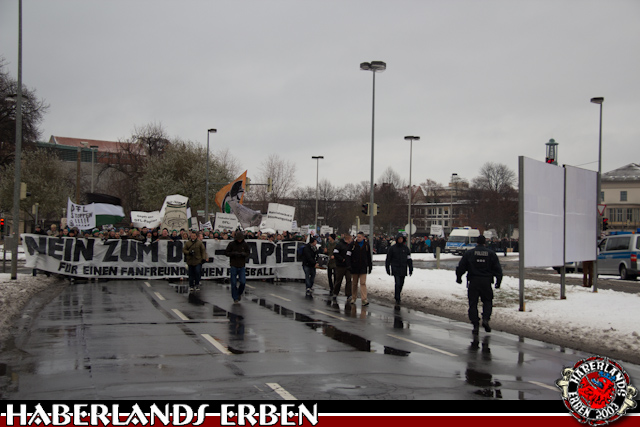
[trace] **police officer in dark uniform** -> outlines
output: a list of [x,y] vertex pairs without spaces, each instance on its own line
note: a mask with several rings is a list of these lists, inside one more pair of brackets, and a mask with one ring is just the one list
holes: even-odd
[[388,251],[385,263],[386,271],[388,275],[393,275],[395,282],[395,299],[396,303],[395,308],[399,308],[401,300],[401,294],[408,269],[409,273],[410,277],[413,272],[413,265],[411,257],[411,252],[405,243],[406,235],[399,234],[396,239],[396,244],[390,247]]
[[486,332],[492,332],[489,323],[492,311],[492,307],[493,291],[491,287],[494,276],[496,279],[495,289],[500,287],[503,275],[501,266],[498,258],[495,252],[485,246],[486,242],[486,238],[481,234],[477,240],[477,246],[473,249],[466,252],[460,261],[456,269],[457,283],[462,283],[462,276],[467,273],[467,279],[469,307],[468,313],[470,321],[473,325],[473,333],[477,334],[479,330],[478,299],[483,302],[482,324]]

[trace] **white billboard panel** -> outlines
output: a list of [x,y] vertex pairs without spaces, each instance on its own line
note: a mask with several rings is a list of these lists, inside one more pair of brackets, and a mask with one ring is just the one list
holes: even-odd
[[524,178],[523,194],[519,195],[524,198],[524,267],[546,267],[563,265],[564,217],[564,168],[531,159],[525,157],[523,170]]
[[565,166],[566,174],[566,262],[574,262],[596,259],[597,231],[597,172],[569,166]]

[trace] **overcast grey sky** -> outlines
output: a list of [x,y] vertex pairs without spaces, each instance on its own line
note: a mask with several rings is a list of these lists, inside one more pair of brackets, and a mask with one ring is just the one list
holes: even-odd
[[[211,138],[211,149],[229,148],[250,176],[257,175],[261,160],[273,152],[296,163],[298,186],[315,186],[317,162],[310,157],[321,154],[320,177],[337,185],[370,180],[372,73],[359,70],[359,63],[379,60],[387,62],[387,71],[376,75],[375,181],[389,165],[405,179],[409,178],[409,144],[403,137],[417,134],[422,140],[413,144],[413,184],[430,179],[447,184],[453,172],[470,181],[486,161],[504,163],[517,172],[518,155],[544,160],[545,143],[552,137],[559,143],[559,162],[597,170],[599,106],[589,103],[590,97],[605,96],[603,127],[603,173],[640,159],[640,0],[551,0],[547,1],[481,0],[416,1],[398,0],[283,1],[53,0],[23,0],[23,81],[51,105],[42,127],[44,141],[52,135],[111,140],[128,137],[135,126],[160,121],[171,136],[206,144],[207,128],[219,129]],[[0,54],[8,61],[10,74],[17,76],[18,0],[0,0]]]

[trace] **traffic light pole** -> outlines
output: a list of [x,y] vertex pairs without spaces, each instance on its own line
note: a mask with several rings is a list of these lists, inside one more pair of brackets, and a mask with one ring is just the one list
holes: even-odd
[[17,279],[17,269],[18,247],[20,238],[19,231],[20,217],[19,219],[20,207],[20,190],[21,158],[22,132],[22,36],[22,0],[19,0],[19,10],[18,65],[16,115],[16,131],[14,169],[14,184],[13,207],[13,230],[12,248],[11,273],[10,277],[12,281]]

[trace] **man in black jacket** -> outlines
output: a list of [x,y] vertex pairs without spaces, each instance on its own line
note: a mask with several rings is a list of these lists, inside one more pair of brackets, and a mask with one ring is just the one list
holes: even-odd
[[317,241],[315,237],[311,236],[310,241],[307,245],[305,245],[302,251],[302,266],[304,271],[305,277],[306,291],[306,295],[312,295],[312,291],[316,274],[316,268],[318,265],[316,261],[317,251]]
[[412,275],[413,269],[413,265],[411,257],[411,252],[404,242],[406,238],[402,235],[398,235],[396,239],[396,244],[390,247],[387,254],[385,265],[387,274],[394,276],[395,282],[395,296],[396,306],[399,306],[401,301],[401,293],[408,270],[410,276]]
[[352,280],[351,273],[348,268],[347,261],[347,252],[349,251],[349,247],[352,241],[352,236],[346,232],[341,240],[339,240],[333,252],[336,265],[336,274],[333,292],[334,301],[339,294],[342,284],[342,279],[345,278],[345,295],[347,298],[351,297],[352,285]]
[[[247,259],[250,255],[250,247],[244,239],[244,231],[237,229],[234,234],[234,240],[228,244],[224,254],[230,259],[230,274],[231,292],[234,303],[238,303],[245,289],[246,279],[246,269],[245,267]],[[238,277],[240,282],[239,288],[237,284]]]
[[463,274],[467,273],[469,308],[468,313],[470,321],[473,325],[473,333],[477,334],[479,330],[478,299],[481,299],[483,304],[482,323],[486,332],[491,332],[491,328],[489,324],[490,317],[492,313],[492,307],[493,291],[491,287],[494,276],[496,279],[495,289],[500,287],[503,275],[501,266],[498,258],[495,252],[485,246],[486,238],[481,234],[477,240],[477,245],[474,249],[466,251],[456,269],[457,283],[462,283],[462,278]]
[[369,244],[366,240],[363,232],[359,232],[356,238],[356,241],[351,244],[347,253],[347,265],[352,275],[352,286],[351,297],[346,301],[351,304],[354,304],[358,294],[358,285],[360,285],[360,293],[362,302],[362,306],[368,306],[366,282],[367,274],[370,274],[372,270],[372,259]]

